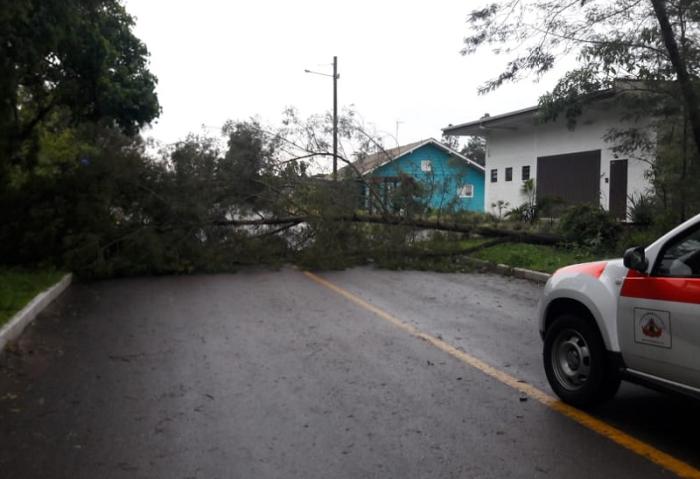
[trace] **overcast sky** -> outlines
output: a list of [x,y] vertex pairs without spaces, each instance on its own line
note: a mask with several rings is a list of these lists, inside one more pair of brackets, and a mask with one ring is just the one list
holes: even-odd
[[190,132],[201,132],[204,124],[214,134],[226,119],[243,120],[256,116],[265,124],[277,124],[285,107],[296,106],[304,116],[330,110],[332,103],[332,79],[304,73],[305,68],[330,73],[333,54],[339,57],[339,106],[353,105],[364,121],[386,135],[385,145],[392,146],[398,120],[398,142],[403,144],[432,136],[439,139],[442,127],[476,119],[487,112],[493,115],[533,105],[541,94],[553,86],[557,74],[551,74],[537,83],[527,80],[483,96],[477,95],[477,86],[500,71],[506,60],[487,51],[465,57],[459,54],[466,31],[465,17],[482,2],[476,0],[402,1],[257,0],[253,1],[189,0],[125,0],[128,11],[137,18],[136,33],[147,45],[151,53],[151,69],[159,79],[158,94],[163,110],[160,118],[146,135],[165,143],[175,142]]

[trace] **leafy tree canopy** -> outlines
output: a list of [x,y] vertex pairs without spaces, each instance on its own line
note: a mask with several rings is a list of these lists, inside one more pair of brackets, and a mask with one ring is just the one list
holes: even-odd
[[125,134],[132,135],[159,115],[160,108],[155,91],[156,78],[147,68],[148,51],[145,46],[133,33],[134,20],[118,0],[18,0],[4,3],[0,15],[0,94],[0,168],[10,160],[16,162],[35,159],[27,156],[26,143],[36,140],[37,129],[53,111],[63,111],[70,124],[102,121],[118,126]]
[[[482,85],[481,92],[490,91],[509,81],[517,81],[529,74],[541,75],[552,69],[558,59],[565,55],[576,55],[585,74],[580,73],[575,86],[585,91],[611,85],[616,78],[630,78],[642,80],[671,80],[676,78],[677,73],[673,67],[670,54],[664,44],[657,16],[650,0],[579,0],[562,2],[555,0],[506,0],[471,12],[468,19],[469,33],[464,42],[463,54],[470,54],[482,47],[491,46],[494,53],[511,56],[503,72]],[[663,2],[668,15],[672,20],[671,25],[684,52],[688,70],[697,72],[700,60],[698,56],[698,22],[700,18],[700,5],[689,0]]]
[[480,137],[475,136],[471,136],[467,141],[466,145],[461,149],[461,154],[483,166],[485,165],[486,153],[486,143],[484,139]]
[[[469,54],[483,47],[491,47],[494,53],[509,56],[504,71],[481,86],[481,93],[490,91],[507,82],[517,81],[529,75],[541,76],[552,69],[558,60],[566,56],[576,56],[579,65],[563,77],[552,91],[540,100],[546,112],[551,118],[564,111],[570,119],[576,116],[591,93],[613,88],[623,78],[627,89],[664,93],[663,99],[683,102],[688,110],[697,110],[697,102],[681,93],[683,76],[696,77],[700,63],[700,4],[689,0],[580,0],[561,2],[557,0],[505,0],[471,12],[468,21],[469,30],[462,53]],[[666,42],[667,36],[674,42],[676,50]]]

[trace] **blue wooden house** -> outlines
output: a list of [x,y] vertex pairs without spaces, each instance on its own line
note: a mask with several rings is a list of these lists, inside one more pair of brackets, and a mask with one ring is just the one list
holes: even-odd
[[[431,138],[417,142],[382,151],[359,159],[350,166],[343,168],[346,175],[355,175],[359,172],[367,184],[372,185],[382,198],[387,199],[403,182],[413,181],[420,187],[421,199],[425,206],[436,211],[467,211],[484,212],[485,171],[484,167],[437,141]],[[365,187],[363,193],[365,208],[372,210],[372,201]]]

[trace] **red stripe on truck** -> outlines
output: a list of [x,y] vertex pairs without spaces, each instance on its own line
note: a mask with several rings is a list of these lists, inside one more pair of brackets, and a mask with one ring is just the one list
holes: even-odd
[[602,275],[608,263],[607,261],[601,261],[599,262],[595,262],[579,264],[564,267],[558,270],[555,274],[566,273],[580,273],[589,275],[598,278]]
[[621,296],[625,297],[685,303],[696,304],[700,304],[700,279],[692,278],[680,278],[652,277],[630,269],[624,281],[621,291]]

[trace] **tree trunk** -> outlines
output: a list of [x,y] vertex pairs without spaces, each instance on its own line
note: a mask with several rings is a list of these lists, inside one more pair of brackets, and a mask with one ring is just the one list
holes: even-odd
[[409,219],[398,216],[382,216],[353,214],[355,215],[327,217],[327,218],[298,216],[251,220],[224,220],[213,223],[219,226],[243,226],[297,224],[316,220],[342,222],[352,222],[403,226],[422,229],[429,229],[442,231],[475,234],[486,237],[495,238],[506,238],[511,241],[534,244],[551,245],[559,243],[562,239],[558,236],[547,234],[508,230],[489,227],[480,227],[452,222],[447,223],[435,220]]
[[680,194],[681,198],[680,217],[679,223],[683,223],[686,219],[687,203],[687,184],[688,160],[688,116],[684,110],[683,120],[682,151],[682,160],[680,180]]
[[650,0],[659,24],[663,41],[676,74],[687,111],[697,149],[700,153],[700,110],[697,97],[692,82],[685,60],[682,56],[671,25],[668,16],[665,0]]

